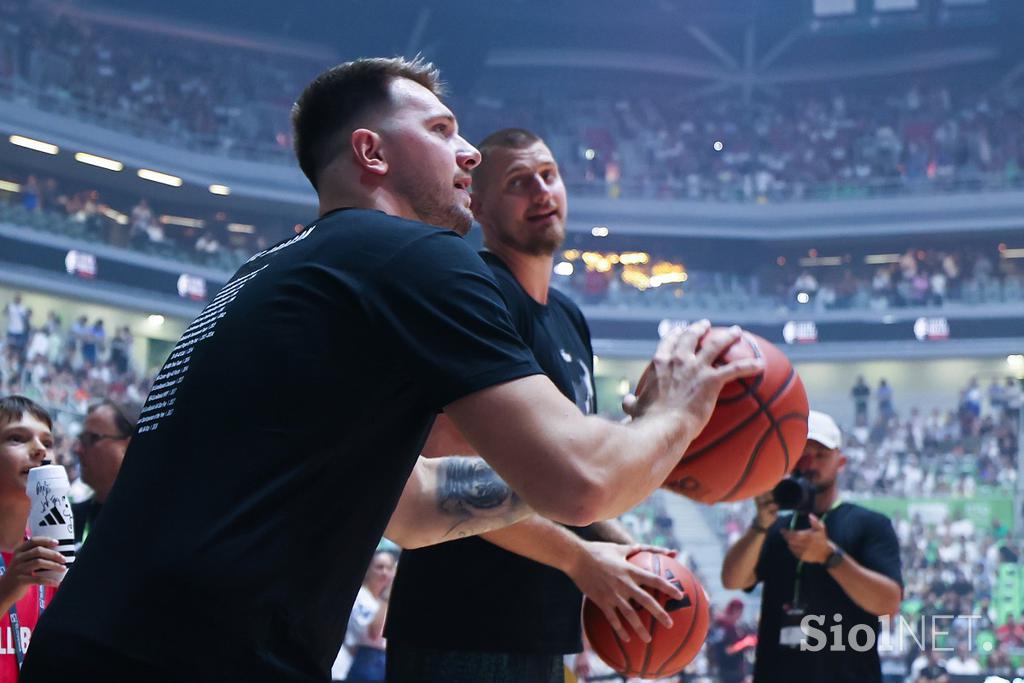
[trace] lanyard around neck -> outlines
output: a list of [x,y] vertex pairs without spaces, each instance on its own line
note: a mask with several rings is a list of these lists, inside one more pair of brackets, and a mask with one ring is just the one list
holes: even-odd
[[[18,669],[22,667],[25,655],[21,637],[20,623],[17,612],[16,602],[9,607],[8,612]],[[41,616],[45,608],[45,590],[43,585],[37,585],[38,593],[39,615]],[[6,574],[6,566],[1,554],[0,556],[0,577]]]
[[[794,607],[799,605],[801,583],[802,579],[802,571],[804,563],[802,560],[797,563],[792,603]],[[821,520],[822,524],[826,520],[830,513],[840,506],[842,502],[841,498],[837,498],[827,511],[822,515]],[[794,512],[790,525],[791,531],[795,528],[799,513]]]

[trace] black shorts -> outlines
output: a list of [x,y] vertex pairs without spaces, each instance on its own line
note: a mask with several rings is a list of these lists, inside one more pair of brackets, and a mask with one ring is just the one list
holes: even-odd
[[389,641],[387,646],[386,681],[390,683],[564,683],[564,668],[562,654],[531,654],[454,651],[445,651],[404,646]]

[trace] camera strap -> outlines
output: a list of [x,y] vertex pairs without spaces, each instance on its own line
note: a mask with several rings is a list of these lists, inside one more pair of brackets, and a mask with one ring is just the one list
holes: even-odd
[[[14,642],[15,653],[18,669],[20,670],[23,664],[25,654],[22,642],[20,624],[17,612],[16,602],[9,607],[8,612],[12,638]],[[39,616],[41,616],[45,608],[45,589],[43,585],[38,585]],[[0,554],[0,576],[6,575],[6,565],[1,554]]]
[[[802,560],[797,562],[792,604],[795,607],[800,605],[799,601],[802,576],[802,571],[804,563]],[[820,521],[824,523],[831,512],[840,506],[843,502],[841,498],[838,498],[822,516]],[[790,530],[794,530],[800,513],[794,512],[790,524]]]

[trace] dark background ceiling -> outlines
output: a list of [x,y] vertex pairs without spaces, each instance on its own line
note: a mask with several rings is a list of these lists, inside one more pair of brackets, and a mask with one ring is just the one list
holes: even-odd
[[[992,0],[980,8],[947,9],[942,0],[920,0],[921,11],[882,16],[873,13],[873,0],[860,0],[857,20],[814,22],[810,0],[542,0],[434,0],[428,1],[396,0],[175,0],[76,0],[75,7],[149,17],[161,21],[203,26],[231,33],[264,36],[294,44],[315,44],[343,59],[359,56],[422,53],[442,65],[446,78],[459,89],[479,90],[481,79],[492,78],[494,55],[512,53],[513,62],[531,51],[625,54],[634,59],[656,56],[731,69],[730,59],[741,69],[749,62],[755,65],[781,43],[787,45],[772,61],[772,70],[848,64],[866,60],[897,60],[913,54],[931,54],[956,48],[988,49],[985,72],[996,77],[1024,57],[1024,3],[1019,0]],[[573,79],[619,88],[656,79],[701,79],[685,73],[610,76],[608,70],[572,67]],[[549,65],[514,71],[514,78],[561,71],[567,68]],[[717,56],[708,44],[721,48]]]

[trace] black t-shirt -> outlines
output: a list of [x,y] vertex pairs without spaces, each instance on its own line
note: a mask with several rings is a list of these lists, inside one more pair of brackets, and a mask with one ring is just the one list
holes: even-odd
[[[780,645],[780,632],[784,623],[784,611],[792,604],[798,562],[780,533],[781,528],[790,528],[792,514],[781,515],[769,531],[756,569],[758,581],[764,583],[754,678],[757,683],[870,683],[881,680],[877,643],[879,619],[855,604],[821,564],[803,564],[800,600],[805,615],[823,616],[824,620],[811,622],[809,626],[822,632],[827,644],[818,652]],[[828,537],[861,565],[891,578],[902,586],[902,580],[898,541],[889,518],[851,503],[843,503],[828,513],[824,520]],[[850,646],[851,636],[858,645],[867,642],[862,628],[851,635],[851,629],[862,623],[873,631],[875,646],[862,653]],[[834,641],[832,629],[837,623],[842,626],[842,641],[845,651],[831,651]],[[807,515],[801,515],[796,529],[808,528]],[[818,646],[819,638],[808,635],[806,642],[811,646]],[[836,614],[843,615],[840,623],[834,620]]]
[[[386,626],[389,643],[448,650],[559,654],[581,651],[580,616],[582,594],[564,573],[502,549],[480,538],[470,538],[403,552],[393,589]],[[555,385],[586,414],[594,412],[593,356],[588,327],[579,309],[563,294],[551,288],[546,307],[529,296],[500,259],[485,251],[483,258],[492,269],[518,331],[533,351],[536,360]]]
[[81,502],[72,504],[72,510],[75,528],[75,534],[74,538],[76,545],[82,544],[88,535],[94,530],[96,522],[104,504],[97,502],[93,496]]
[[517,334],[490,270],[456,233],[362,209],[329,213],[299,235],[249,260],[189,327],[155,380],[116,484],[97,525],[32,642],[32,654],[59,656],[63,639],[92,641],[137,661],[151,663],[185,681],[326,681],[345,631],[346,618],[373,553],[438,411],[455,400],[492,385],[542,372]]
[[920,670],[918,676],[928,681],[936,681],[947,674],[945,668],[939,664],[929,664]]

